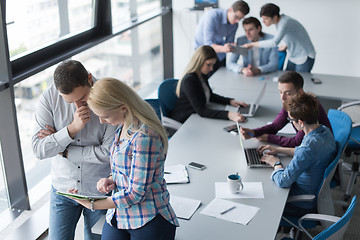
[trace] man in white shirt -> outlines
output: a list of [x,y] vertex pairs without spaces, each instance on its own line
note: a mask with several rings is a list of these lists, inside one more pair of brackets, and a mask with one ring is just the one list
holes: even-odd
[[37,158],[41,159],[52,158],[51,170],[52,182],[52,187],[50,195],[50,213],[49,238],[53,240],[74,239],[76,225],[82,212],[84,219],[84,233],[85,239],[101,239],[91,232],[91,228],[105,212],[102,210],[90,211],[67,197],[56,194],[56,191],[66,191],[71,188],[75,188],[80,192],[95,195],[100,195],[96,188],[96,184],[99,179],[108,176],[110,172],[109,149],[115,134],[115,127],[105,124],[101,124],[98,117],[90,110],[86,103],[91,87],[95,81],[80,62],[73,60],[69,60],[58,65],[54,73],[54,84],[44,91],[40,98],[35,115],[36,124],[32,142],[33,151]]

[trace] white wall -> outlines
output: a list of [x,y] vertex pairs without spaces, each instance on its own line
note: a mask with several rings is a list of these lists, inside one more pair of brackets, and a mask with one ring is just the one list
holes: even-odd
[[[288,15],[298,20],[305,27],[308,32],[317,52],[315,64],[312,71],[314,73],[320,73],[360,77],[360,0],[276,0],[272,1],[264,0],[244,0],[249,4],[250,12],[247,16],[252,16],[256,17],[260,20],[259,14],[261,6],[267,3],[272,2],[280,7],[280,12]],[[197,23],[203,12],[199,11],[188,11],[194,4],[194,0],[173,0],[174,50],[175,77],[180,77],[193,52],[193,40]],[[229,8],[235,0],[219,0],[220,8]],[[263,31],[274,34],[275,30],[274,25],[267,27],[263,25]],[[241,22],[240,23],[237,35],[242,35],[244,34]]]

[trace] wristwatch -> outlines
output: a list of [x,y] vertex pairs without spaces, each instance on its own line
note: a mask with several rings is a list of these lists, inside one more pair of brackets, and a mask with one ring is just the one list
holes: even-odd
[[275,162],[275,164],[273,166],[274,168],[279,165],[281,165],[283,164],[279,161]]

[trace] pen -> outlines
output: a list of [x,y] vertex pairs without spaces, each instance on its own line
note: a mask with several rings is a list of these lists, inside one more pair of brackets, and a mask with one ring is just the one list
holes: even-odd
[[226,213],[235,208],[237,206],[232,206],[232,207],[228,209],[221,212],[220,213],[221,215]]
[[247,133],[247,134],[253,137],[255,137],[252,133],[248,132]]
[[166,172],[165,170],[164,174],[171,174],[171,172]]

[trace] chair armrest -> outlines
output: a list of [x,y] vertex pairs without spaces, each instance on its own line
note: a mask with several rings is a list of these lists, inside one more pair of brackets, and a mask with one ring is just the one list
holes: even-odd
[[163,116],[162,119],[162,124],[166,127],[170,127],[177,130],[182,126],[182,123],[179,122],[170,118]]
[[329,215],[319,214],[306,214],[298,220],[298,225],[301,230],[311,239],[313,239],[313,237],[302,225],[302,221],[325,221],[334,223],[341,219],[338,217]]
[[287,200],[287,203],[298,202],[307,202],[312,201],[314,200],[316,196],[314,195],[296,195],[292,196],[289,196]]
[[340,218],[340,217],[330,215],[320,214],[307,214],[305,215],[299,219],[299,226],[302,221],[310,220],[317,221],[326,221],[335,223],[336,222],[341,219]]
[[360,126],[360,123],[354,123],[353,125],[352,123],[352,128],[355,128]]
[[353,101],[342,105],[337,109],[340,110],[341,110],[348,107],[356,105],[360,105],[360,101]]

